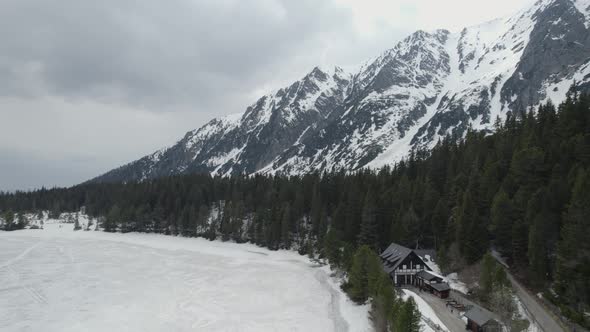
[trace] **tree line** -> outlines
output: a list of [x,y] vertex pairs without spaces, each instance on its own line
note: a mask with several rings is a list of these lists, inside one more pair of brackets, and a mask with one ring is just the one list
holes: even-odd
[[150,232],[255,243],[273,249],[291,249],[328,258],[334,265],[350,270],[356,250],[365,245],[377,254],[392,241],[413,248],[436,248],[442,269],[455,270],[478,261],[491,247],[503,254],[516,272],[534,289],[546,291],[546,297],[560,305],[565,313],[583,324],[590,297],[590,240],[587,230],[590,223],[590,113],[588,96],[571,94],[557,107],[551,103],[517,114],[509,114],[505,122],[496,121],[494,133],[469,130],[465,138],[458,141],[449,137],[441,140],[432,151],[415,151],[405,160],[383,169],[295,176],[277,175],[217,177],[201,174],[168,177],[135,183],[87,183],[72,187],[0,194],[0,211],[9,216],[17,212],[47,210],[54,214],[66,211],[77,211],[84,206],[89,215],[99,218],[105,231]]

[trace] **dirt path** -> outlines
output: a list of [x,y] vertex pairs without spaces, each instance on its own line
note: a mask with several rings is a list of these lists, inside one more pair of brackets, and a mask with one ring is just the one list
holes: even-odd
[[346,321],[342,315],[340,308],[340,303],[339,301],[340,293],[331,286],[328,281],[328,276],[323,272],[319,270],[315,272],[315,277],[325,288],[329,290],[330,294],[330,311],[329,315],[334,324],[334,332],[346,332],[350,330],[348,323]]
[[546,332],[563,332],[564,330],[552,316],[522,285],[507,271],[507,275],[517,295],[527,310],[540,328]]
[[503,266],[515,292],[523,305],[530,315],[533,318],[540,329],[546,332],[561,332],[565,331],[559,323],[554,319],[552,314],[545,309],[532,294],[521,285],[511,274],[506,263],[497,252],[493,251],[492,256]]

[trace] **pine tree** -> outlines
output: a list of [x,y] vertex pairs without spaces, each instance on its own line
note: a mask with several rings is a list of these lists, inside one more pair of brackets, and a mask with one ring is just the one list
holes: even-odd
[[442,246],[444,246],[443,240],[447,238],[448,234],[446,233],[448,228],[448,223],[450,212],[447,207],[446,203],[443,199],[439,199],[432,214],[431,221],[431,226],[433,230],[434,238],[434,249],[437,250]]
[[[307,174],[302,176],[251,176],[213,177],[205,173],[156,179],[136,183],[87,183],[64,189],[42,189],[29,192],[0,193],[0,207],[4,228],[9,230],[20,227],[19,216],[32,211],[49,211],[55,219],[63,212],[78,211],[84,205],[89,216],[111,231],[142,231],[192,236],[194,230],[212,240],[222,233],[237,242],[248,240],[273,249],[284,247],[288,241],[296,241],[299,252],[316,258],[318,254],[351,270],[356,244],[367,244],[377,251],[391,241],[410,246],[436,247],[441,266],[454,269],[478,261],[488,249],[488,241],[492,240],[495,248],[508,257],[511,264],[535,292],[554,288],[558,296],[548,295],[568,317],[582,323],[589,305],[590,273],[588,225],[590,150],[590,113],[588,97],[572,94],[557,110],[550,104],[539,108],[537,115],[530,112],[517,117],[510,114],[504,124],[496,123],[498,131],[491,135],[470,130],[465,137],[447,137],[429,153],[418,151],[396,165],[376,171],[366,170],[350,173]],[[228,202],[229,213],[225,213],[220,202]],[[285,204],[290,206],[290,218],[285,218]],[[193,224],[197,206],[199,210],[197,225]]]
[[558,291],[567,302],[577,307],[581,307],[589,303],[590,295],[590,268],[590,258],[588,254],[590,251],[590,239],[588,235],[588,230],[590,226],[590,177],[586,170],[579,170],[574,184],[571,201],[565,215],[565,222],[562,231],[561,239],[557,257],[557,278],[556,282]]
[[220,230],[222,236],[222,240],[224,241],[228,241],[230,239],[232,231],[232,202],[226,202],[224,206],[222,215],[221,219]]
[[311,216],[312,232],[315,236],[319,236],[322,214],[323,210],[322,205],[322,198],[318,187],[316,185],[313,190],[313,193],[311,209]]
[[378,288],[376,293],[373,297],[371,305],[371,316],[375,330],[378,331],[389,331],[389,328],[393,322],[394,316],[394,308],[396,301],[395,292],[390,277],[381,270],[379,277]]
[[81,229],[83,228],[80,225],[79,220],[79,216],[77,212],[74,219],[74,226],[73,230],[76,231],[80,230]]
[[381,270],[380,262],[374,257],[376,256],[368,245],[363,245],[358,248],[353,258],[351,268],[349,272],[349,294],[352,300],[356,301],[358,303],[365,303],[370,295],[374,294],[379,280],[379,274]]
[[231,238],[235,241],[239,243],[243,242],[242,234],[244,222],[244,218],[245,210],[244,203],[242,200],[238,200],[233,207],[231,220],[230,224],[231,232]]
[[324,255],[333,266],[338,267],[342,267],[342,258],[343,254],[342,251],[343,243],[341,239],[340,231],[332,228],[327,233],[324,239],[323,244],[323,249]]
[[289,249],[291,246],[291,208],[288,202],[284,204],[281,221],[281,243],[284,248]]
[[207,205],[202,204],[199,208],[198,216],[197,221],[197,233],[203,233],[207,228],[209,221],[210,217],[210,213],[209,209]]
[[496,271],[496,263],[494,259],[490,253],[486,253],[483,257],[481,264],[480,278],[479,282],[481,293],[481,297],[485,300],[487,300],[494,290],[494,282]]
[[548,270],[547,235],[548,225],[551,221],[551,213],[546,209],[545,190],[540,188],[533,196],[529,202],[526,215],[527,221],[529,225],[528,248],[527,252],[530,269],[530,279],[536,287],[542,287],[547,279]]
[[466,258],[468,263],[473,263],[479,259],[485,251],[487,247],[487,237],[485,231],[485,227],[479,215],[477,206],[470,190],[467,190],[463,196],[463,201],[460,209],[458,213],[457,228],[457,232],[456,239],[462,254]]
[[121,213],[119,208],[118,205],[114,205],[110,210],[102,225],[103,227],[106,232],[115,232],[117,229],[120,218]]
[[500,190],[494,197],[491,209],[491,230],[495,237],[494,243],[498,251],[504,254],[511,254],[511,240],[513,217],[513,208],[510,199],[504,190]]
[[20,211],[17,215],[17,223],[16,223],[14,228],[17,229],[24,229],[28,224],[28,218],[21,212]]
[[528,227],[524,223],[522,219],[517,219],[513,224],[512,228],[511,237],[512,238],[511,245],[512,252],[511,256],[515,266],[525,266],[527,262],[528,236]]
[[373,192],[370,188],[365,197],[361,218],[360,231],[358,235],[358,245],[361,246],[366,245],[375,250],[378,250],[378,237],[377,233],[378,229],[377,221],[376,200]]
[[4,213],[4,229],[8,231],[13,230],[14,228],[14,224],[13,226],[14,220],[14,212],[11,210],[9,210]]
[[[420,231],[420,219],[412,206],[411,205],[401,218],[401,226],[403,230],[404,238],[399,240],[402,243],[408,244],[411,247],[417,248],[420,247],[420,242],[422,239],[422,234]],[[409,241],[409,239],[413,239],[413,241]]]
[[408,300],[399,305],[396,315],[393,332],[420,332],[420,325],[421,315],[412,297],[409,297]]
[[409,298],[407,302],[407,309],[406,309],[410,314],[410,323],[408,327],[408,331],[411,332],[420,332],[420,326],[421,314],[413,298]]

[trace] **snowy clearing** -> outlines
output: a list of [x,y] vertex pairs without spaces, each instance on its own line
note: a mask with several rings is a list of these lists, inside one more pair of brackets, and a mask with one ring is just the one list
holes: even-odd
[[0,233],[0,331],[371,331],[367,306],[357,306],[347,299],[330,275],[329,268],[316,266],[300,255],[286,251],[273,252],[253,245],[216,242],[199,239],[146,234],[114,234],[91,231],[72,231],[73,224],[45,224],[45,230],[28,230]]

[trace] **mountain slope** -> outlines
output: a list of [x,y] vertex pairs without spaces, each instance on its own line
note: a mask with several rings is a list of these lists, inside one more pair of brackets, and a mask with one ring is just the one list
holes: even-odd
[[432,148],[439,139],[448,135],[458,138],[463,137],[469,128],[491,131],[496,118],[504,118],[510,113],[518,115],[528,108],[550,99],[559,103],[574,81],[578,90],[590,90],[590,0],[542,0],[510,17],[466,28],[457,33],[441,30],[430,32],[418,31],[350,74],[337,67],[328,70],[316,68],[303,78],[289,86],[261,98],[243,113],[213,120],[199,129],[189,132],[175,145],[100,176],[93,181],[131,181],[190,172],[206,172],[217,175],[268,173],[300,174],[313,171],[353,170],[365,167],[378,167],[399,161],[415,148]]

